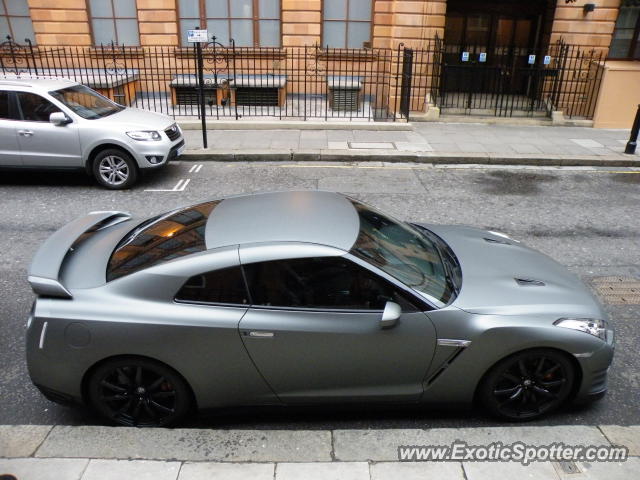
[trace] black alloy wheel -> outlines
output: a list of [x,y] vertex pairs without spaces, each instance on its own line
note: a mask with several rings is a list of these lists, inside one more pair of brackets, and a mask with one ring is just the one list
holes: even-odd
[[182,378],[172,370],[161,364],[144,358],[122,358],[106,362],[97,368],[89,380],[88,389],[90,403],[99,413],[120,425],[142,427],[154,427],[169,426],[176,423],[188,413],[192,403],[190,390]]
[[575,377],[574,368],[569,359],[561,353],[550,349],[536,349],[518,353],[499,362],[492,368],[481,386],[480,395],[482,401],[486,408],[496,416],[509,420],[531,420],[551,412],[559,407],[569,396],[573,388]]

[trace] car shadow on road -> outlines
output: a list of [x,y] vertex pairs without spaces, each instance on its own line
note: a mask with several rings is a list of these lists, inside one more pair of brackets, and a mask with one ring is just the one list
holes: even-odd
[[73,170],[55,170],[51,171],[37,170],[28,170],[4,170],[0,171],[0,186],[52,186],[61,187],[59,186],[86,187],[97,186],[96,182],[83,171]]

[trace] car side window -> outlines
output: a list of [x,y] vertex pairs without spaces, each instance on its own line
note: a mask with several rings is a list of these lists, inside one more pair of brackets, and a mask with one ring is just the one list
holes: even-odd
[[417,310],[392,284],[345,258],[341,257],[319,257],[270,261],[243,265],[251,296],[253,305],[304,308],[362,310],[383,310],[387,301],[399,302],[405,311]]
[[61,110],[53,104],[41,96],[32,93],[24,92],[18,92],[18,98],[22,114],[22,120],[28,121],[49,122],[49,117],[51,113],[60,112]]
[[11,92],[7,91],[0,91],[0,119],[11,120],[19,120],[20,118],[16,110],[14,101]]
[[207,303],[248,305],[250,302],[240,267],[236,266],[213,271],[194,276],[188,279],[175,296],[175,300],[181,302],[198,302]]

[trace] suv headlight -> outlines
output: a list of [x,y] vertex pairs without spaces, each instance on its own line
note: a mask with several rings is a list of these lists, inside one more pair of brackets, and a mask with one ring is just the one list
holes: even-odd
[[607,322],[603,319],[585,318],[560,318],[554,322],[554,325],[565,328],[573,329],[587,333],[606,341]]
[[157,141],[161,140],[161,136],[159,132],[155,131],[130,131],[125,133],[131,138],[135,140],[142,141]]

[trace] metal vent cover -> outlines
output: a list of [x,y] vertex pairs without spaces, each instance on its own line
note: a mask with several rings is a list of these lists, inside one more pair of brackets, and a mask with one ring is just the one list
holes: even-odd
[[617,305],[640,305],[640,279],[632,277],[614,276],[608,276],[606,277],[596,277],[592,279],[592,283],[598,294],[605,303]]
[[483,238],[486,242],[491,243],[502,244],[507,245],[511,245],[510,241],[498,239],[495,238],[485,237]]
[[332,110],[343,111],[357,111],[359,108],[359,99],[360,89],[332,88],[331,91],[331,98],[330,107]]

